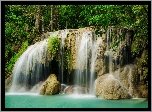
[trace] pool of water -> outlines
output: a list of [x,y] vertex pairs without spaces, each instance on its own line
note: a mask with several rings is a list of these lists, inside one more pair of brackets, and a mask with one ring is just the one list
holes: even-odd
[[5,108],[148,108],[148,101],[144,98],[134,99],[116,100],[107,100],[98,98],[92,95],[89,95],[79,94],[80,95],[74,94],[69,95],[65,94],[51,95],[49,96],[45,95],[31,94],[27,93],[17,94],[9,93],[5,93]]

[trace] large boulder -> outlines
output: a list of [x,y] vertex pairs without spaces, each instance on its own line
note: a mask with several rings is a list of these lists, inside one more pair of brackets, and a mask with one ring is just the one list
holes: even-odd
[[57,78],[55,74],[51,74],[48,78],[44,83],[39,93],[39,94],[44,95],[44,94],[49,95],[57,94],[61,91],[60,90],[61,85],[59,81],[57,81]]
[[142,84],[139,83],[139,75],[137,70],[137,66],[133,64],[128,64],[130,65],[127,65],[118,69],[118,70],[113,72],[110,74],[105,74],[97,78],[95,82],[96,88],[96,95],[100,98],[111,99],[115,99],[132,98],[130,97],[137,98],[147,98],[148,96],[148,89],[146,85]]
[[95,82],[96,86],[96,96],[100,98],[109,99],[127,99],[132,98],[132,97],[128,90],[124,87],[120,81],[115,78],[112,74],[107,74],[100,76],[98,79],[97,78]]
[[125,66],[120,68],[119,70],[114,72],[113,74],[115,77],[115,78],[119,80],[128,91],[129,89],[129,93],[132,94],[133,97],[138,98],[147,98],[148,96],[148,89],[145,84],[141,84],[140,81],[140,74],[138,74],[138,69],[137,65],[133,64],[130,64]]

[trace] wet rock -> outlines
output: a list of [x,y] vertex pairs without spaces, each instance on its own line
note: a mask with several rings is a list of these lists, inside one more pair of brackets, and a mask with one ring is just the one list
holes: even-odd
[[45,83],[41,81],[38,83],[34,86],[33,85],[32,89],[29,91],[35,93],[39,93],[40,89],[41,89],[43,84]]
[[[105,74],[97,78],[95,84],[96,82],[96,95],[101,98],[109,99],[113,99],[130,98],[132,97],[137,98],[147,98],[148,96],[148,89],[146,85],[144,84],[139,83],[139,77],[138,70],[136,65],[130,64],[131,65],[127,65],[118,69],[118,70],[114,72],[113,71],[111,75],[107,74]],[[129,94],[130,96],[126,95]]]
[[39,94],[43,95],[44,94],[49,95],[58,94],[60,90],[60,83],[61,82],[57,81],[57,78],[55,74],[51,74],[48,78],[44,83],[39,93]]
[[148,98],[148,89],[146,85],[140,84],[137,86],[137,88],[134,94],[134,97],[139,98]]
[[12,75],[7,75],[7,78],[5,80],[5,90],[8,91],[10,89],[12,81]]
[[65,84],[61,84],[61,91],[65,91],[63,90],[67,87],[66,86]]
[[73,86],[69,86],[65,91],[65,94],[76,94],[74,93],[79,94],[86,94],[87,92],[87,91],[86,87]]
[[66,94],[72,94],[73,92],[73,86],[69,86],[71,87],[68,87],[65,91]]
[[96,79],[95,83],[96,81],[96,96],[100,98],[109,99],[128,99],[132,97],[129,93],[129,91],[122,85],[120,81],[116,79],[113,75],[109,74],[104,74],[106,75],[101,76],[97,79]]

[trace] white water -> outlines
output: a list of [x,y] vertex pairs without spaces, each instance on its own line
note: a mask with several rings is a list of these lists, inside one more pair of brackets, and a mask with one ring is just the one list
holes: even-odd
[[[102,45],[102,39],[99,35],[95,35],[95,33],[93,36],[93,32],[84,32],[82,36],[83,37],[77,36],[76,40],[77,46],[78,47],[77,50],[77,56],[76,67],[78,68],[75,79],[76,85],[83,86],[85,86],[87,90],[88,88],[89,90],[89,94],[90,94],[94,95],[95,93],[95,83],[94,85],[95,77],[95,62],[97,58],[97,53],[100,45]],[[90,62],[89,62],[89,57],[91,58]],[[97,39],[93,39],[93,37],[95,38]],[[90,63],[91,63],[92,64],[88,64]],[[83,85],[84,84],[86,85]]]
[[90,85],[89,86],[90,90],[90,94],[95,94],[95,89],[94,84],[95,78],[94,74],[95,76],[95,62],[97,58],[97,50],[99,49],[99,45],[103,44],[102,43],[102,38],[98,37],[96,41],[94,41],[92,45],[92,49],[91,54],[92,54],[91,61],[91,68],[90,81]]
[[[23,53],[15,64],[13,71],[13,78],[12,85],[10,91],[11,92],[24,92],[28,91],[30,85],[27,84],[29,84],[33,85],[33,84],[37,83],[42,80],[43,80],[42,75],[41,77],[42,73],[43,66],[46,66],[47,58],[47,39],[44,40],[40,42],[38,42],[33,45],[29,46],[27,50]],[[42,67],[42,63],[43,65]],[[45,77],[44,75],[43,77]]]
[[84,98],[91,99],[92,98],[96,98],[96,96],[87,94],[88,95],[84,94],[72,94],[67,97],[75,99]]
[[[50,74],[51,68],[50,64],[50,60],[47,53],[48,43],[48,38],[42,41],[38,42],[33,45],[29,46],[25,52],[21,55],[15,64],[13,70],[13,75],[12,84],[10,89],[9,92],[14,93],[22,93],[31,92],[38,93],[42,84],[38,83],[41,81],[44,81]],[[57,36],[59,32],[57,31],[55,32],[50,32],[49,34],[49,38]],[[39,85],[36,85],[37,84]]]
[[[76,47],[78,47],[77,56],[76,66],[78,69],[75,79],[76,85],[80,85],[81,86],[85,84],[85,85],[87,89],[88,83],[87,84],[88,80],[88,74],[89,76],[88,69],[88,57],[91,50],[92,38],[92,32],[88,31],[90,32],[84,32],[82,36],[82,38],[80,41],[79,37],[80,39],[79,35],[76,40],[77,41],[75,42],[80,44]],[[84,71],[82,70],[85,70],[85,73],[83,73]]]
[[66,36],[67,38],[68,30],[61,30],[61,84],[65,83],[64,82],[64,73],[63,75],[64,71],[64,66],[63,68],[64,64],[64,52],[65,40]]

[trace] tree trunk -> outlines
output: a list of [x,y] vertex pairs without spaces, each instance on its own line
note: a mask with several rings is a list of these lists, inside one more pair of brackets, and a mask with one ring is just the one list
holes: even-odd
[[42,10],[43,12],[42,7],[44,6],[41,5],[40,4],[38,9],[39,11],[39,33],[41,34],[42,33],[43,23],[43,17]]
[[44,31],[44,18],[42,14],[42,34]]
[[51,15],[50,26],[50,30],[52,33],[53,29],[53,5],[51,5]]
[[36,10],[37,8],[35,18],[36,19],[35,22],[35,31],[38,32],[39,32],[39,24],[40,12],[40,6],[39,5],[37,6],[36,4]]

